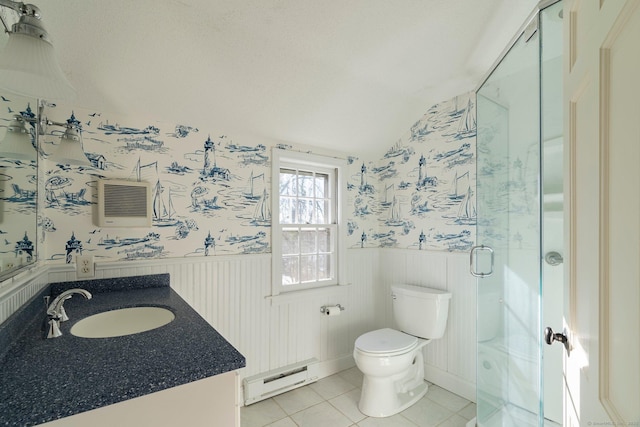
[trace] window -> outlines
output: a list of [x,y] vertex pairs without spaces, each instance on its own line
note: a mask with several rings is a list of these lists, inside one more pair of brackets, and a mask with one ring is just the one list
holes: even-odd
[[342,160],[301,153],[285,151],[274,149],[273,164],[273,212],[272,221],[273,295],[283,292],[339,284],[344,266],[340,259],[344,255],[343,238],[344,221],[341,219],[343,190],[341,183],[344,168]]

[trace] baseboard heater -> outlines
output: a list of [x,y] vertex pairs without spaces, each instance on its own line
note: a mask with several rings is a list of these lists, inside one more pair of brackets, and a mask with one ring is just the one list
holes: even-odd
[[245,405],[249,405],[307,384],[317,381],[318,377],[318,360],[314,358],[246,378],[243,381]]

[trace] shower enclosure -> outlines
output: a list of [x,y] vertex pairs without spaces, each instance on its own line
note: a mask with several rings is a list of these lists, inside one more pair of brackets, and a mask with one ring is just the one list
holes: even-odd
[[541,426],[552,421],[560,422],[562,413],[562,357],[560,347],[543,346],[543,329],[546,324],[562,324],[562,148],[562,2],[545,1],[541,3],[522,31],[477,91],[477,244],[471,252],[471,271],[477,277],[478,318],[477,343],[477,426]]

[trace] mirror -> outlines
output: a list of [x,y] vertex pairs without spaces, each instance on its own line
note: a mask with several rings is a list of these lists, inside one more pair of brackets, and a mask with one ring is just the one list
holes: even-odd
[[13,94],[0,88],[0,281],[5,280],[36,261],[37,221],[37,129],[36,120],[37,100]]

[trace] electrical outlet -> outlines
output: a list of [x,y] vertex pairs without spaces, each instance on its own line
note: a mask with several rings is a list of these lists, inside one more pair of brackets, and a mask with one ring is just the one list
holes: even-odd
[[19,265],[20,265],[20,260],[19,258],[15,258],[11,257],[13,258],[8,258],[3,260],[2,265],[2,270],[5,271],[13,268]]
[[91,278],[95,276],[95,266],[92,255],[77,255],[76,258],[76,278]]

